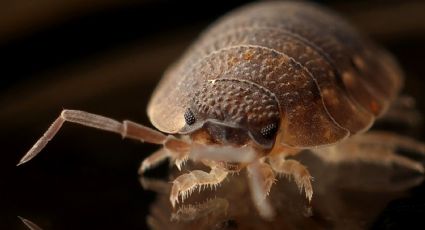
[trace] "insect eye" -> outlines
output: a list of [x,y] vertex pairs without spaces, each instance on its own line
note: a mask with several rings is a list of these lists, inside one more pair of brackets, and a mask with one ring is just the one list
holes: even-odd
[[277,127],[278,128],[276,123],[272,123],[264,127],[260,130],[261,135],[266,139],[272,139],[277,131]]
[[196,121],[196,119],[193,113],[190,109],[187,109],[184,115],[185,122],[189,125],[191,125],[195,123]]

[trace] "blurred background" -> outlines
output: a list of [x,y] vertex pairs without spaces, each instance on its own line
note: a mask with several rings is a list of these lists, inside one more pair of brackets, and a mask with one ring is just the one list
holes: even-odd
[[[163,72],[178,57],[203,29],[221,15],[249,1],[221,1],[217,0],[193,1],[137,0],[64,0],[60,1],[48,0],[29,1],[25,0],[2,0],[0,4],[0,130],[1,149],[0,158],[0,229],[26,229],[16,216],[22,216],[33,221],[45,229],[147,229],[146,217],[155,198],[155,193],[143,190],[138,180],[137,169],[142,159],[155,150],[156,146],[122,139],[117,135],[67,123],[55,138],[37,158],[19,168],[14,167],[19,159],[33,144],[59,114],[62,108],[77,109],[104,115],[120,120],[127,119],[150,125],[145,112],[147,102]],[[370,37],[390,50],[400,62],[406,74],[405,93],[415,97],[419,111],[425,112],[425,13],[425,1],[415,0],[395,0],[353,1],[323,0],[317,1],[337,11]],[[425,185],[421,184],[409,191],[407,195],[385,204],[376,217],[363,226],[378,228],[394,229],[408,225],[424,226],[425,208]],[[404,133],[424,141],[425,133],[423,126],[418,126],[408,130],[395,126],[399,133]],[[164,165],[149,172],[153,176],[165,176],[168,168]]]

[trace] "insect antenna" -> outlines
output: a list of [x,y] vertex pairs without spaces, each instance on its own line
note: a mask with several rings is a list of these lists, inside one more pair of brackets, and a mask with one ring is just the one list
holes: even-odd
[[145,126],[127,120],[120,122],[113,119],[79,110],[63,110],[58,118],[54,121],[43,135],[21,159],[17,165],[18,166],[23,164],[29,161],[37,155],[57,133],[63,125],[65,121],[81,124],[82,125],[120,134],[124,138],[129,138],[160,145],[165,144],[167,137],[165,134]]

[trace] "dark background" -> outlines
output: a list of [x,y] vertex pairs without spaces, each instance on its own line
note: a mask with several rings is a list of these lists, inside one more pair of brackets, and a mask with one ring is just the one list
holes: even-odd
[[[37,158],[22,167],[16,168],[15,164],[59,114],[62,108],[78,109],[109,116],[120,120],[129,119],[145,124],[150,124],[145,113],[146,103],[162,73],[184,50],[208,24],[224,13],[247,1],[204,1],[94,0],[89,2],[81,0],[68,1],[40,0],[36,1],[14,0],[0,1],[0,114],[1,142],[0,161],[0,229],[26,229],[16,216],[24,216],[46,229],[145,229],[149,205],[156,195],[142,189],[138,181],[137,169],[142,159],[154,150],[155,146],[122,139],[117,135],[103,132],[67,123],[58,135]],[[416,98],[419,110],[425,111],[425,81],[425,2],[400,0],[384,1],[336,1],[319,1],[333,8],[395,54],[407,74],[405,92]],[[423,225],[425,214],[425,184],[413,189],[408,197],[390,203],[373,225],[377,228],[396,228],[406,226]],[[425,141],[424,126],[418,126],[408,134]],[[154,175],[163,175],[166,167],[162,166],[150,173]]]

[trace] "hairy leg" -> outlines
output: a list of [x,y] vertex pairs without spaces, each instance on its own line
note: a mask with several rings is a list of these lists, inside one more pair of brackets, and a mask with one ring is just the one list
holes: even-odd
[[362,161],[385,165],[398,164],[405,167],[419,172],[424,174],[424,166],[419,162],[406,157],[402,155],[397,154],[398,149],[404,149],[418,154],[423,157],[425,157],[425,144],[421,143],[410,138],[387,132],[382,132],[374,131],[354,136],[343,142],[331,147],[317,149],[311,150],[324,160],[330,162],[347,162]]
[[281,154],[277,155],[269,156],[269,162],[273,170],[278,173],[287,176],[292,176],[301,193],[303,189],[307,198],[311,203],[312,196],[313,194],[313,190],[311,182],[312,178],[309,172],[306,167],[299,162],[295,160],[291,159],[285,159],[285,154]]
[[270,191],[272,185],[275,181],[275,176],[272,170],[268,164],[259,161],[255,161],[247,166],[248,180],[251,192],[252,199],[260,214],[263,218],[267,219],[271,219],[276,215],[271,205],[267,199],[267,196]]
[[179,201],[179,197],[181,197],[181,202],[183,202],[197,187],[200,191],[204,187],[215,187],[218,185],[227,177],[228,173],[226,170],[220,167],[212,166],[211,170],[209,173],[199,170],[194,170],[188,173],[179,176],[173,181],[173,185],[171,191],[170,198],[173,208]]

